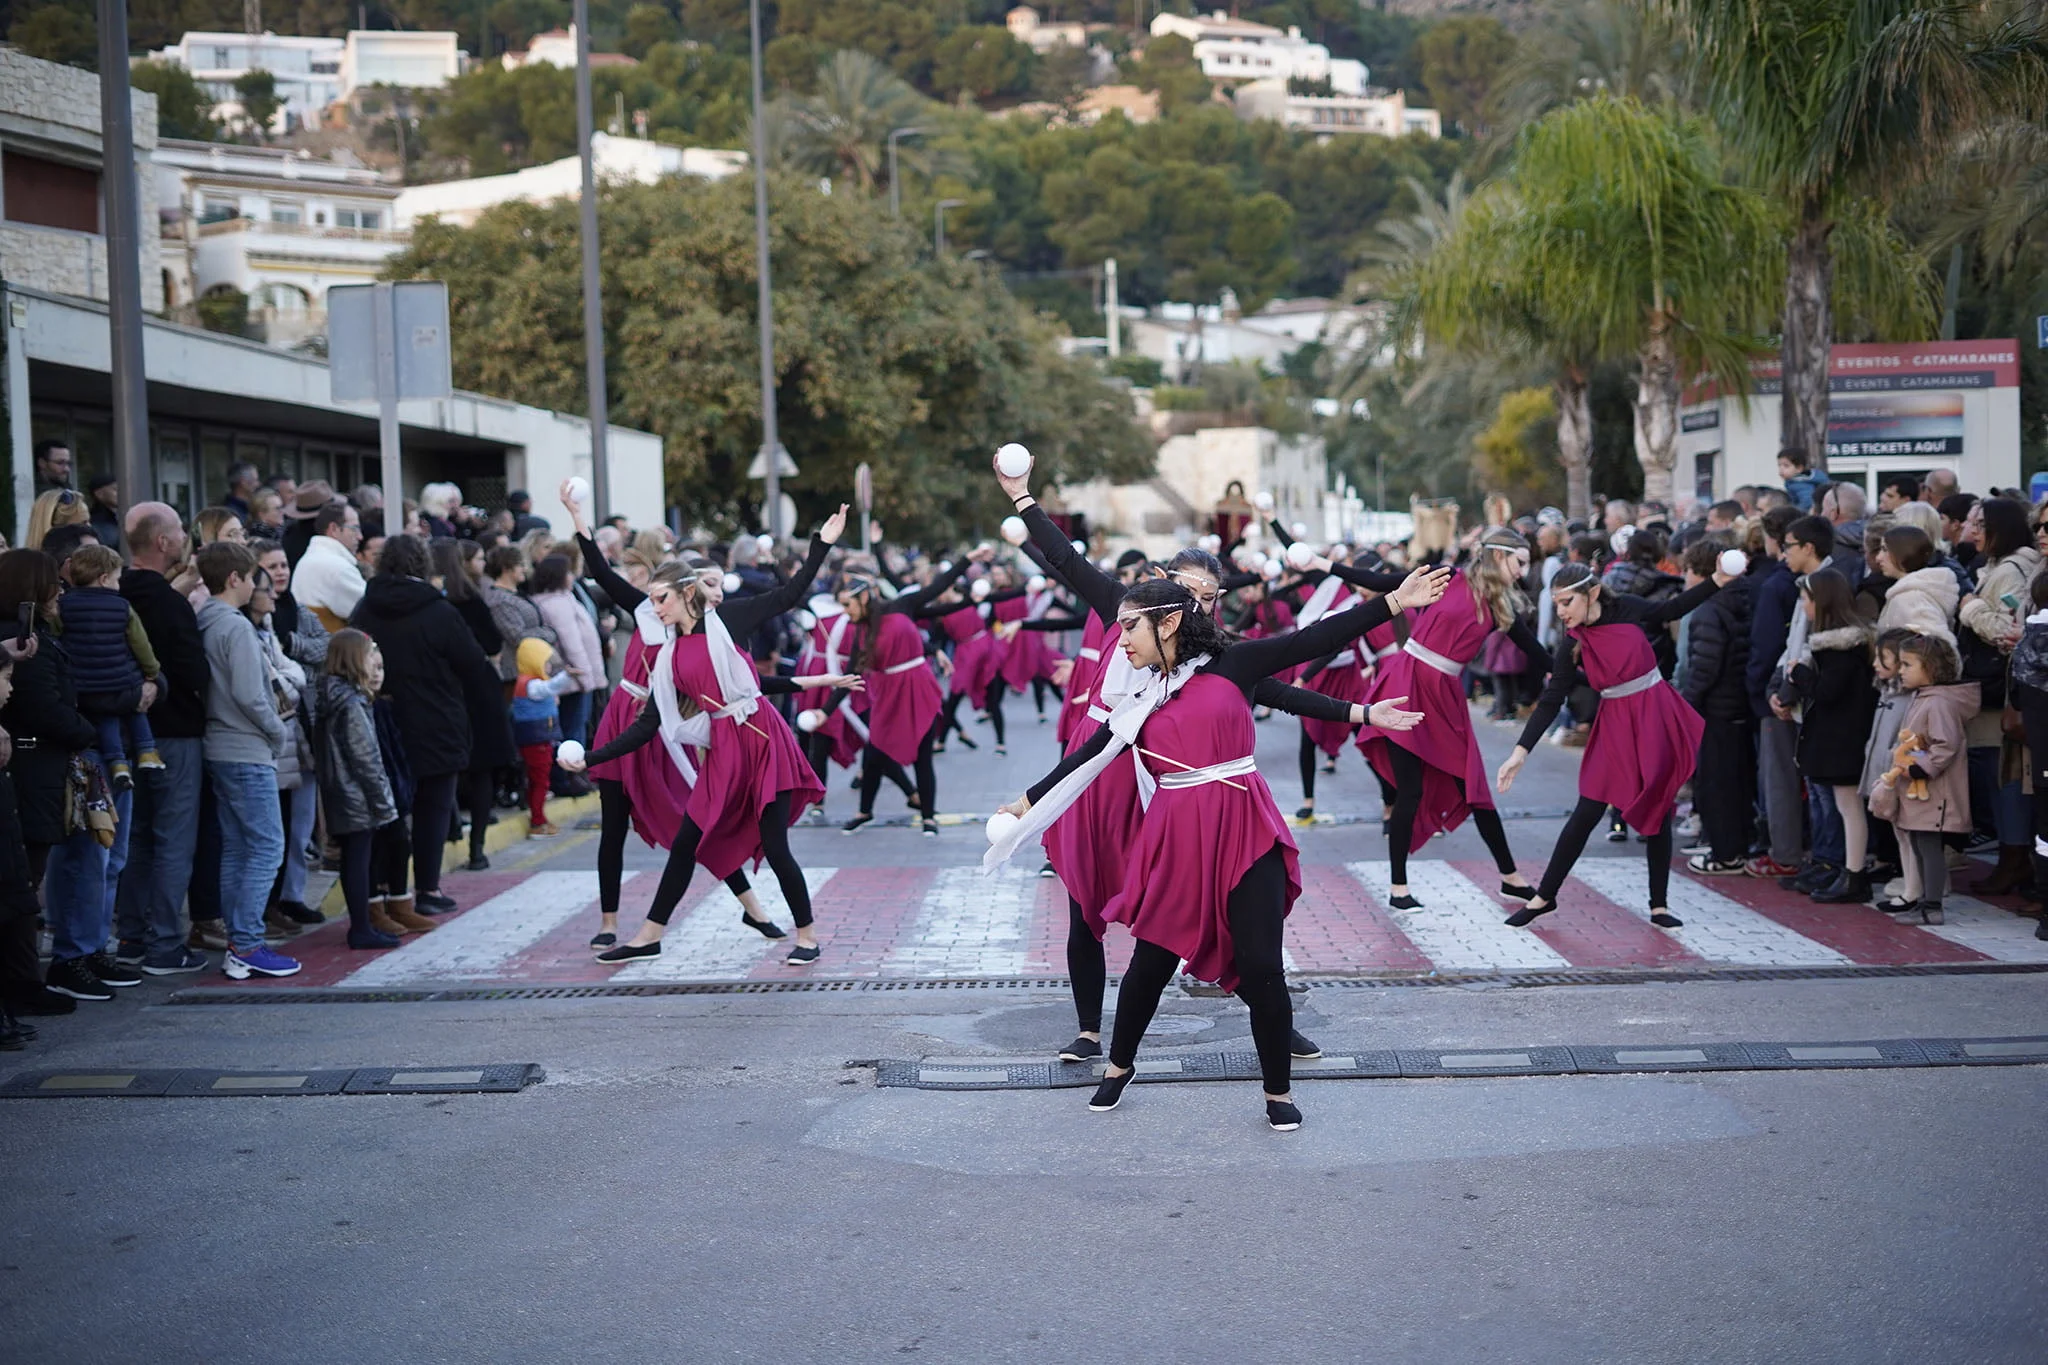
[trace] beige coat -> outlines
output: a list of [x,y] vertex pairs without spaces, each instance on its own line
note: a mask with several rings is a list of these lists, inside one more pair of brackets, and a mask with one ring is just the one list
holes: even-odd
[[1915,765],[1927,775],[1929,792],[1925,800],[1907,797],[1909,779],[1901,778],[1893,787],[1877,782],[1870,800],[1871,810],[1901,830],[1967,832],[1972,826],[1966,756],[1967,721],[1979,710],[1979,685],[1973,682],[1929,686],[1912,693],[1900,731],[1914,733],[1922,739],[1922,753]]
[[[2044,563],[2041,554],[2033,547],[2024,547],[1984,567],[1978,576],[1978,586],[1974,595],[1962,603],[1959,610],[1959,625],[1986,642],[2002,646],[2031,610],[2030,591],[2032,581]],[[1974,717],[1969,726],[1970,747],[2000,747],[2002,738],[2000,711],[1987,708]],[[2016,600],[2017,607],[2007,607],[2005,598]]]
[[1909,629],[1918,633],[1936,635],[1954,644],[1956,640],[1954,630],[1959,591],[1954,574],[1945,566],[1932,565],[1902,576],[1889,588],[1877,622],[1878,634],[1897,628]]

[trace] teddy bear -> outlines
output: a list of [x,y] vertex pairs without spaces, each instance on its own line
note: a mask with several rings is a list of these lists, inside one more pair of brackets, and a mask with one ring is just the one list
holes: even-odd
[[[1901,777],[1907,776],[1918,754],[1924,750],[1925,739],[1910,731],[1901,731],[1893,753],[1893,766],[1883,774],[1881,780],[1888,786],[1896,784]],[[1904,794],[1907,799],[1928,800],[1930,792],[1925,776],[1911,776]]]

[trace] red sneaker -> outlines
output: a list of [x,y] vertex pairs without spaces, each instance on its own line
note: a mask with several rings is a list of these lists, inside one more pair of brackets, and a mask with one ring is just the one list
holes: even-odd
[[1796,876],[1800,870],[1797,866],[1787,866],[1779,863],[1769,856],[1765,855],[1747,861],[1744,866],[1745,873],[1752,877],[1763,879]]

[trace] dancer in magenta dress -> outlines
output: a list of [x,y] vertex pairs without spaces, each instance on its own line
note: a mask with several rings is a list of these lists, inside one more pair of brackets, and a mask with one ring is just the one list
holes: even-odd
[[1494,530],[1481,539],[1472,565],[1455,573],[1441,601],[1417,616],[1401,653],[1390,656],[1379,666],[1369,694],[1374,698],[1403,694],[1428,717],[1422,725],[1403,733],[1362,732],[1358,745],[1379,776],[1393,784],[1396,795],[1388,832],[1392,909],[1417,909],[1421,901],[1408,894],[1406,871],[1411,850],[1439,832],[1456,829],[1470,814],[1498,868],[1502,895],[1524,899],[1532,888],[1518,871],[1491,795],[1462,687],[1462,673],[1494,631],[1501,630],[1538,656],[1541,648],[1519,615],[1523,602],[1516,585],[1526,564],[1527,543],[1512,530]]
[[699,864],[721,880],[750,863],[768,862],[792,911],[797,940],[787,961],[806,966],[820,957],[806,881],[789,849],[787,830],[824,791],[781,713],[759,703],[765,689],[752,661],[738,644],[771,618],[798,606],[845,524],[844,506],[814,535],[805,564],[790,581],[769,592],[727,602],[723,594],[721,569],[704,561],[663,567],[650,583],[649,601],[674,632],[648,670],[649,701],[631,726],[609,744],[589,754],[586,762],[601,765],[658,739],[692,786],[647,918],[632,938],[597,955],[599,962],[622,962],[659,955],[663,935]]
[[1732,580],[1722,572],[1675,597],[1653,604],[1642,598],[1609,592],[1587,566],[1568,563],[1557,572],[1550,589],[1564,635],[1552,660],[1550,680],[1516,747],[1498,771],[1498,790],[1506,793],[1530,752],[1557,715],[1571,689],[1582,682],[1598,690],[1601,698],[1581,763],[1578,804],[1568,818],[1533,897],[1506,922],[1520,928],[1554,909],[1564,881],[1610,804],[1619,809],[1626,824],[1647,837],[1649,909],[1653,925],[1677,929],[1683,923],[1668,910],[1668,890],[1672,848],[1671,816],[1679,790],[1693,775],[1704,722],[1662,675],[1644,627],[1659,628],[1682,617]]
[[[1282,963],[1283,923],[1300,889],[1296,849],[1285,820],[1255,767],[1252,698],[1259,682],[1306,659],[1331,652],[1408,604],[1427,601],[1443,588],[1442,574],[1420,576],[1393,595],[1276,639],[1230,644],[1188,589],[1168,578],[1147,581],[1127,590],[1117,610],[1124,658],[1145,677],[1092,736],[1008,810],[1023,818],[1019,827],[991,849],[987,862],[999,862],[1020,841],[1063,814],[1096,780],[1119,769],[1132,772],[1145,811],[1128,854],[1123,882],[1104,910],[1105,918],[1127,924],[1138,941],[1121,987],[1107,1071],[1089,1107],[1114,1109],[1134,1072],[1138,1043],[1183,958],[1193,974],[1237,993],[1250,1010],[1271,1127],[1288,1132],[1302,1122],[1291,1096],[1292,1015]],[[1374,716],[1390,728],[1420,718],[1387,704]]]
[[[855,711],[849,699],[836,696],[830,689],[807,689],[799,695],[800,712],[818,711],[824,718],[804,736],[805,747],[821,783],[826,780],[828,763],[851,769],[865,743],[865,724]],[[849,658],[850,620],[834,598],[822,594],[811,598],[807,606],[811,621],[796,666],[797,674],[844,674]]]

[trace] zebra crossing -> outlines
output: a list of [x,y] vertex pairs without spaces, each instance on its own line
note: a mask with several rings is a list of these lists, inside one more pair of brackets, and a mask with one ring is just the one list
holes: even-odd
[[[731,892],[700,875],[678,910],[660,957],[611,968],[593,962],[587,941],[597,928],[596,879],[593,871],[546,868],[519,875],[448,876],[443,887],[465,907],[398,949],[372,955],[347,949],[342,925],[333,922],[293,940],[290,951],[307,965],[292,986],[396,987],[461,983],[657,983],[803,979],[1042,978],[1064,976],[1068,912],[1059,883],[1013,866],[987,878],[977,868],[881,866],[807,869],[824,958],[812,968],[786,965],[786,948],[746,927]],[[2048,964],[2048,943],[2033,938],[2034,922],[1965,895],[1950,896],[1944,926],[1901,926],[1867,907],[1820,906],[1774,885],[1743,878],[1698,878],[1674,869],[1669,900],[1685,927],[1667,932],[1648,925],[1644,864],[1637,858],[1587,858],[1565,883],[1558,910],[1524,931],[1503,924],[1516,903],[1498,895],[1494,871],[1484,863],[1411,859],[1408,885],[1420,908],[1392,910],[1386,861],[1303,864],[1304,889],[1286,931],[1289,970],[1306,975],[1551,971],[1588,968],[1827,967],[1999,962]],[[621,930],[630,933],[654,896],[657,872],[628,872],[621,895]],[[787,926],[789,910],[772,876],[754,883],[766,913]],[[1128,960],[1129,936],[1113,925],[1108,943],[1112,971]]]

